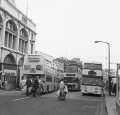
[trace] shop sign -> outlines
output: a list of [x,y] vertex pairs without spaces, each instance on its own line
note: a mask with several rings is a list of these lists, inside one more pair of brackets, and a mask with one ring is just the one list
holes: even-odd
[[36,73],[36,68],[31,68],[30,71],[30,73]]
[[84,69],[99,70],[102,70],[102,64],[89,63],[84,63]]
[[16,76],[16,74],[17,76],[16,71],[12,70],[4,70],[4,75],[9,76]]
[[28,57],[28,62],[32,63],[36,63],[40,62],[40,58],[38,57],[34,57],[36,56],[32,57]]
[[30,69],[30,65],[24,65],[24,70],[29,70]]
[[76,73],[78,70],[77,66],[65,66],[64,69],[65,72],[68,73]]
[[4,69],[9,70],[17,70],[17,65],[8,64],[4,64]]

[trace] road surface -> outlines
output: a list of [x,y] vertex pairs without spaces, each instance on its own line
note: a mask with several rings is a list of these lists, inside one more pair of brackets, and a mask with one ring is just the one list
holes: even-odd
[[57,97],[56,93],[47,94],[41,97],[39,97],[33,98],[32,96],[28,97],[25,96],[25,95],[18,93],[18,95],[15,91],[15,93],[9,93],[1,94],[0,92],[0,115],[107,115],[107,113],[105,107],[105,101],[104,97],[92,96],[82,96],[80,92],[71,92],[67,95],[67,99],[65,101],[61,101],[57,99]]

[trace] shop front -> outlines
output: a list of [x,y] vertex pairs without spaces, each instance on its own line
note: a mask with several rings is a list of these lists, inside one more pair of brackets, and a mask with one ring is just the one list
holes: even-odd
[[15,89],[16,88],[17,74],[17,66],[13,64],[3,64],[3,70],[2,81],[8,82],[6,83],[8,84],[4,87],[9,90],[10,89]]
[[120,115],[120,64],[117,64],[117,90],[116,103],[116,110],[118,114],[119,115]]

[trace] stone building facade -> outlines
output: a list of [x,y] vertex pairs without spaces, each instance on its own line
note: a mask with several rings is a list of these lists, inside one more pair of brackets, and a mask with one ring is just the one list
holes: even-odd
[[35,46],[36,30],[36,26],[32,21],[31,19],[30,19],[25,15],[16,7],[15,2],[14,0],[0,0],[0,79],[3,81],[7,81],[8,83],[8,87],[6,88],[15,88],[17,83],[19,83],[20,77],[22,76],[22,72],[24,61],[24,57],[28,54],[33,54],[34,52]]

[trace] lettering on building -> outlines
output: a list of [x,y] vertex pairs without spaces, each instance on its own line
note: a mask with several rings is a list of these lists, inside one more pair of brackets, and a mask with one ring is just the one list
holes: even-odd
[[22,17],[22,22],[25,24],[27,24],[27,18],[23,16]]

